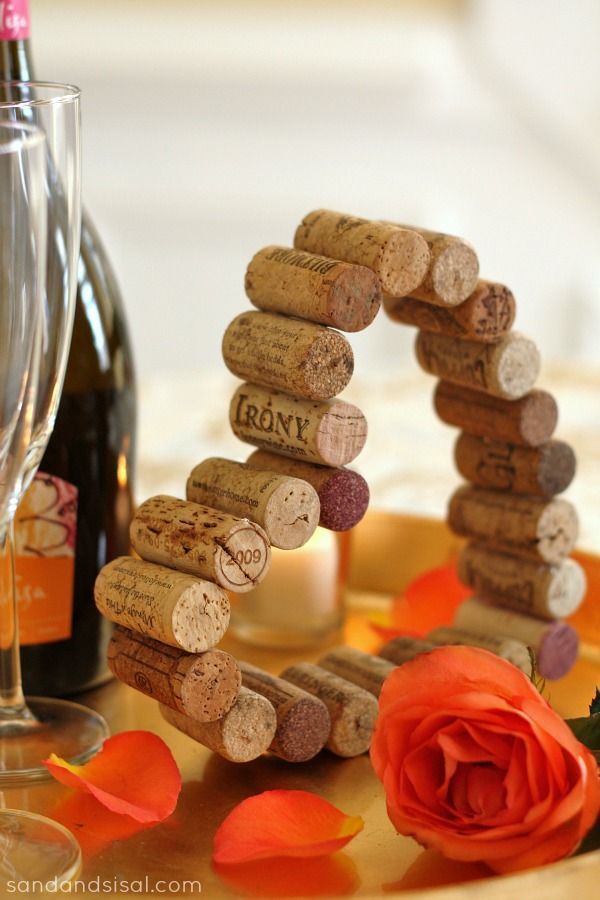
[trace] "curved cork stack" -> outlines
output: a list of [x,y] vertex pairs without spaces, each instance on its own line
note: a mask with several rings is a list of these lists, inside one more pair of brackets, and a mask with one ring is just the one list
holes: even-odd
[[533,448],[519,446],[500,441],[487,440],[471,434],[463,433],[457,438],[454,453],[456,467],[463,477],[479,487],[510,492],[516,494],[526,494],[545,497],[551,497],[566,490],[574,478],[576,467],[576,459],[573,449],[565,442],[554,440]]
[[[576,562],[566,558],[577,536],[577,517],[570,503],[554,498],[571,483],[576,461],[571,447],[552,438],[559,414],[553,396],[534,387],[541,363],[533,341],[511,331],[517,309],[507,286],[479,279],[478,255],[465,240],[433,231],[317,210],[307,215],[296,231],[294,248],[272,244],[256,253],[246,270],[245,291],[258,311],[242,313],[230,324],[223,338],[223,356],[230,371],[248,381],[237,389],[230,406],[231,429],[241,440],[258,447],[246,464],[215,457],[198,464],[187,481],[187,501],[165,496],[152,497],[141,506],[131,525],[132,544],[143,559],[119,558],[103,568],[95,587],[97,607],[117,624],[109,649],[109,665],[118,678],[160,701],[162,716],[176,728],[232,761],[248,761],[268,750],[293,763],[311,759],[324,746],[345,757],[367,750],[382,684],[395,667],[442,644],[467,643],[490,650],[530,673],[532,647],[542,676],[557,679],[571,667],[577,655],[577,634],[562,618],[577,608],[585,591],[585,576]],[[395,638],[375,657],[348,646],[331,649],[317,664],[299,662],[276,677],[214,648],[229,622],[229,602],[223,590],[250,591],[268,572],[271,543],[286,550],[302,546],[318,523],[333,530],[348,530],[364,516],[370,495],[363,477],[343,467],[357,456],[366,441],[367,425],[361,410],[335,397],[349,383],[354,364],[351,346],[339,331],[358,332],[373,322],[382,300],[391,319],[419,328],[415,349],[422,368],[440,379],[433,400],[441,420],[462,430],[455,447],[456,466],[472,485],[459,488],[449,503],[448,524],[469,539],[458,562],[459,576],[478,593],[458,609],[454,627],[435,630],[423,640]]]
[[353,264],[280,246],[267,246],[254,255],[247,269],[245,279],[245,291],[253,305],[262,310],[293,316],[349,332],[361,331],[372,323],[381,305],[382,293],[379,280],[373,271],[365,266]]
[[352,348],[346,339],[339,333],[323,326],[267,312],[247,312],[238,316],[230,323],[223,337],[222,354],[228,369],[239,378],[311,400],[328,400],[340,393],[350,381],[354,366]]
[[186,485],[186,496],[189,501],[208,505],[233,515],[247,517],[263,528],[271,544],[282,549],[296,549],[308,541],[317,527],[320,516],[319,496],[313,487],[305,481],[272,471],[261,471],[246,464],[225,459],[213,457],[203,461],[192,470]]
[[536,447],[546,443],[552,437],[558,421],[558,407],[552,395],[542,390],[534,389],[517,401],[508,401],[491,396],[480,391],[459,386],[440,380],[434,394],[434,406],[439,419],[474,436],[518,445]]
[[320,209],[306,215],[296,230],[294,238],[294,248],[369,267],[377,274],[384,290],[395,296],[403,296],[416,290],[426,277],[431,261],[431,254],[425,239],[415,231],[372,220],[359,218],[328,210]]
[[425,371],[449,382],[484,392],[488,395],[508,400],[520,399],[532,389],[539,375],[541,360],[539,352],[533,341],[513,331],[494,343],[484,343],[421,331],[417,336],[415,350],[418,362]]
[[241,674],[237,663],[232,656],[222,651],[213,649],[201,654],[190,654],[117,625],[109,642],[108,663],[112,672],[119,680],[190,717],[202,722],[213,721],[220,718],[231,709],[237,698],[241,682]]
[[[535,643],[539,669],[549,678],[561,677],[573,663],[577,652],[572,630],[560,620],[577,609],[585,594],[585,577],[579,564],[566,558],[574,546],[578,531],[577,515],[571,503],[554,498],[570,484],[575,472],[575,454],[566,443],[552,439],[558,420],[557,402],[549,393],[535,388],[541,365],[540,353],[533,341],[511,330],[516,312],[515,298],[505,285],[476,279],[478,272],[477,256],[453,237],[418,231],[428,242],[431,258],[427,278],[409,297],[392,297],[384,293],[384,307],[392,320],[419,328],[414,351],[421,368],[440,379],[434,394],[434,407],[441,421],[462,430],[454,448],[457,469],[471,483],[456,490],[448,505],[448,524],[454,532],[469,539],[457,567],[461,579],[487,601],[485,609],[498,610],[504,633],[483,632],[480,622],[460,621],[464,639],[502,655],[513,654],[511,661],[525,669],[522,642],[507,650],[506,639],[515,638]],[[435,637],[453,642],[452,633],[443,632]],[[456,292],[451,296],[454,269]]]
[[379,657],[361,651],[353,647],[347,646],[339,646],[330,650],[318,660],[318,665],[323,668],[378,697],[385,680],[395,667],[392,663]]
[[499,635],[484,634],[451,627],[440,627],[430,632],[427,637],[439,646],[452,645],[462,645],[478,647],[489,651],[510,662],[525,673],[530,679],[533,675],[532,654],[529,647],[521,641]]
[[163,704],[159,705],[160,713],[167,722],[177,729],[229,761],[238,763],[251,761],[267,751],[276,733],[277,719],[274,707],[268,700],[242,686],[235,703],[221,718],[214,721],[200,722]]
[[517,639],[533,650],[536,658],[536,666],[541,676],[553,680],[562,677],[571,669],[577,659],[579,644],[577,633],[568,623],[560,621],[546,621],[499,607],[481,599],[471,598],[459,606],[455,619],[456,626],[470,632]]
[[367,422],[361,411],[355,406],[340,400],[310,401],[267,389],[257,385],[247,383],[239,387],[231,399],[229,416],[232,430],[240,440],[271,451],[312,463],[331,466],[343,466],[353,461],[363,448],[367,437]]
[[564,559],[557,564],[551,565],[500,552],[485,546],[470,542],[462,550],[458,563],[458,574],[461,581],[475,590],[477,594],[512,609],[547,619],[566,618],[575,612],[584,598],[586,587],[586,577],[582,568],[574,559]]
[[290,762],[304,762],[314,757],[325,745],[329,737],[331,725],[329,713],[326,705],[318,698],[282,678],[278,678],[246,662],[240,662],[243,686],[259,694],[268,700],[276,710],[277,728],[269,749],[279,757]]
[[576,512],[572,504],[562,499],[549,500],[490,491],[466,485],[458,489],[449,500],[448,522],[452,530],[460,535],[480,541],[498,550],[534,558],[550,564],[558,564],[573,550],[578,534],[578,521]]
[[96,579],[94,593],[96,606],[105,617],[117,624],[191,653],[200,653],[217,645],[226,632],[230,617],[230,602],[225,592],[213,583],[193,577],[163,566],[130,557],[118,557],[103,567]]
[[355,526],[364,516],[368,507],[370,494],[368,485],[364,478],[356,472],[341,467],[335,468],[295,460],[264,450],[255,450],[247,460],[249,466],[299,478],[312,485],[317,493],[320,504],[320,525],[334,531],[346,531]]
[[448,307],[454,307],[464,302],[475,290],[478,282],[479,262],[474,249],[469,243],[461,238],[412,226],[399,225],[395,227],[406,228],[417,233],[426,241],[430,254],[430,260],[425,278],[413,291],[405,292],[427,303]]
[[516,314],[516,303],[512,292],[505,286],[499,283],[480,280],[476,289],[464,302],[452,307],[436,306],[413,297],[396,297],[384,296],[383,303],[386,313],[394,322],[415,327],[427,332],[439,333],[452,337],[484,342],[497,341],[511,330]]
[[315,696],[325,703],[330,715],[331,725],[329,736],[325,746],[335,754],[342,757],[353,757],[368,751],[378,712],[378,703],[372,694],[325,669],[308,662],[301,662],[287,668],[282,672],[280,677]]
[[206,506],[159,494],[147,500],[138,509],[131,523],[130,534],[132,546],[143,559],[177,569],[185,573],[200,576],[234,592],[245,592],[250,590],[266,576],[271,561],[271,551],[267,536],[260,527],[247,519],[240,519]]

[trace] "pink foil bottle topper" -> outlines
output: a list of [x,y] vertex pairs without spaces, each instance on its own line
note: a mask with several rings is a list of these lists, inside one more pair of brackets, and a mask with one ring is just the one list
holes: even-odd
[[28,38],[30,30],[29,21],[29,4],[28,0],[0,0],[0,40],[22,40]]

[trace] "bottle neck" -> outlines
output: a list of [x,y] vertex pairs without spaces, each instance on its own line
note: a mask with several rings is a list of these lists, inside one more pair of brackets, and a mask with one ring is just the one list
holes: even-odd
[[0,0],[0,80],[9,81],[9,80],[22,81],[33,80],[33,74],[29,48],[29,0]]
[[29,81],[34,80],[34,77],[30,53],[30,44],[29,40],[19,40],[15,41],[0,41],[0,80],[5,81]]

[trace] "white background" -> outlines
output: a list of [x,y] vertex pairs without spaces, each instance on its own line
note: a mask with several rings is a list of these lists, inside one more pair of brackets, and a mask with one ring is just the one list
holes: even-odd
[[[581,513],[581,545],[598,550],[600,542],[600,3],[596,0],[240,0],[31,0],[37,77],[77,82],[84,91],[84,196],[117,268],[129,315],[140,381],[138,499],[163,491],[181,496],[190,467],[209,454],[244,459],[249,450],[232,436],[225,414],[235,383],[220,361],[220,338],[230,319],[247,307],[242,281],[248,259],[265,243],[288,243],[302,214],[318,206],[448,230],[468,238],[479,251],[483,276],[508,283],[518,299],[517,327],[535,337],[547,362],[540,385],[555,393],[561,410],[557,436],[573,444],[580,460],[579,475],[569,493]],[[459,479],[451,463],[454,430],[440,427],[429,407],[433,380],[418,370],[412,354],[413,330],[392,325],[382,314],[370,329],[352,337],[357,373],[345,396],[365,409],[373,435],[356,463],[371,485],[373,505],[439,516]]]
[[[231,2],[31,0],[37,77],[78,82],[84,90],[85,200],[109,247],[125,295],[141,380],[192,371],[218,373],[220,337],[228,321],[244,308],[243,275],[247,261],[262,244],[289,242],[301,215],[317,206],[422,225],[467,236],[479,251],[483,275],[511,285],[519,304],[518,327],[536,337],[545,357],[581,365],[597,361],[600,329],[600,4],[595,0],[496,0],[408,2]],[[359,372],[380,371],[411,359],[412,332],[391,325],[382,316],[369,331],[353,338]]]

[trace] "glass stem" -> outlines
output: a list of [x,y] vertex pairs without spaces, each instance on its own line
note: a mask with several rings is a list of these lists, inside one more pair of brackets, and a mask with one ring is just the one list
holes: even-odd
[[4,539],[0,541],[0,601],[3,608],[0,617],[0,726],[4,721],[13,724],[29,722],[34,718],[26,705],[22,687],[20,658],[16,581],[15,577],[13,528],[12,523],[7,529]]

